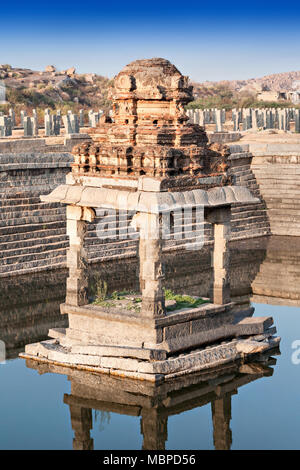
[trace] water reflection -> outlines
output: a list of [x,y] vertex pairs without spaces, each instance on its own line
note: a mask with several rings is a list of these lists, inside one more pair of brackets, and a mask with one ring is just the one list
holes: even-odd
[[60,314],[59,306],[63,299],[65,294],[66,270],[60,270],[58,271],[37,273],[33,275],[19,276],[8,278],[0,278],[0,339],[6,344],[6,354],[8,359],[17,357],[19,353],[23,350],[25,345],[32,342],[37,342],[47,338],[49,328],[56,327],[63,327],[67,326],[67,319]]
[[[175,380],[156,385],[148,382],[116,377],[104,374],[99,375],[48,364],[43,364],[30,360],[25,361],[28,368],[36,369],[40,374],[49,373],[66,374],[71,384],[71,393],[64,395],[63,400],[65,404],[69,406],[71,423],[74,434],[73,445],[73,450],[93,450],[93,440],[90,435],[93,427],[93,410],[98,410],[102,413],[108,413],[112,412],[124,415],[134,416],[140,419],[143,442],[142,448],[146,450],[163,450],[168,439],[168,417],[176,415],[211,403],[214,449],[225,450],[230,449],[232,442],[232,435],[230,427],[231,413],[231,397],[238,393],[239,388],[259,379],[273,374],[273,367],[277,363],[270,353],[257,356],[256,360],[246,363],[238,362],[205,372],[184,376]],[[121,448],[123,442],[119,442]]]
[[[167,440],[168,417],[209,404],[211,405],[215,448],[221,449],[230,448],[232,439],[231,432],[231,398],[242,386],[266,376],[272,376],[275,359],[267,358],[264,362],[261,358],[249,364],[232,364],[209,373],[183,377],[156,387],[148,383],[116,378],[72,371],[68,369],[52,370],[51,372],[67,375],[71,384],[71,393],[64,396],[64,401],[70,408],[72,426],[75,434],[73,448],[92,448],[91,430],[93,426],[92,409],[103,413],[114,412],[140,418],[144,449],[163,449]],[[251,301],[266,304],[298,306],[300,301],[300,240],[292,237],[266,237],[231,243],[231,262],[230,271],[232,300],[245,307],[251,306]],[[65,298],[66,270],[55,271],[6,279],[0,277],[0,340],[5,343],[8,357],[16,357],[26,344],[46,340],[49,328],[67,326],[67,317],[60,315],[59,306]],[[187,294],[208,296],[212,273],[210,259],[211,247],[206,247],[199,252],[174,252],[164,253],[167,287]],[[138,280],[136,259],[124,259],[89,266],[90,287],[97,275],[108,282],[110,291],[125,289],[136,290]],[[26,364],[37,369],[41,372],[50,372],[48,366],[35,363]],[[260,311],[261,315],[273,313]],[[277,333],[284,333],[282,326]]]
[[273,236],[266,238],[266,254],[264,259],[260,266],[259,271],[252,283],[252,287],[253,295],[251,300],[254,302],[275,305],[296,306],[300,306],[300,237],[295,237]]

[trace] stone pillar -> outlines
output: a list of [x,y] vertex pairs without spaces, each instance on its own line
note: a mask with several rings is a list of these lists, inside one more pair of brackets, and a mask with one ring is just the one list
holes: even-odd
[[52,121],[53,134],[56,135],[60,135],[61,118],[60,115],[57,114],[52,116],[53,122]]
[[252,125],[252,112],[251,108],[247,108],[244,110],[245,116],[243,122],[243,130],[246,130],[251,129]]
[[62,120],[61,110],[59,108],[57,111],[57,121],[60,129],[61,126]]
[[142,450],[165,450],[165,443],[168,439],[167,428],[167,423],[168,419],[167,415],[162,412],[156,408],[150,409],[142,409],[141,418],[141,432],[144,438],[143,443]]
[[300,133],[300,109],[296,109],[295,112],[295,131],[296,133]]
[[9,111],[9,115],[11,118],[12,125],[12,129],[16,128],[15,127],[16,122],[15,121],[15,113],[13,108],[10,108]]
[[231,395],[227,394],[221,399],[216,400],[211,403],[213,426],[213,437],[215,450],[230,450],[232,442],[232,433],[230,428],[231,412]]
[[205,120],[204,111],[201,109],[198,110],[199,114],[199,126],[204,127],[205,124]]
[[164,274],[162,262],[162,250],[161,227],[161,217],[159,214],[139,213],[133,217],[133,223],[139,231],[140,236],[139,241],[139,258],[140,280],[140,286],[142,294],[142,302],[141,315],[152,318],[160,317],[165,315],[165,300],[163,288],[163,284]]
[[231,120],[233,124],[233,131],[237,131],[236,120],[237,115],[237,111],[236,108],[233,108],[231,111],[232,115],[231,113]]
[[79,111],[79,125],[80,127],[84,127],[84,111],[85,110],[81,109]]
[[90,431],[92,428],[92,410],[89,408],[85,408],[78,405],[69,405],[70,409],[71,421],[72,427],[75,435],[73,441],[73,450],[93,450],[93,440],[90,436]]
[[88,113],[88,118],[89,126],[92,127],[92,120],[93,110],[90,110]]
[[234,131],[238,132],[240,129],[240,124],[242,121],[242,111],[234,108],[232,111],[233,129]]
[[222,110],[220,109],[216,109],[215,112],[216,131],[217,132],[222,132],[223,128],[222,119]]
[[27,112],[22,110],[20,114],[21,126],[22,128],[24,125],[24,119],[27,115]]
[[253,109],[252,114],[252,129],[256,131],[257,131],[258,127],[257,110],[255,109]]
[[68,111],[68,114],[64,116],[63,117],[63,121],[65,129],[65,134],[72,134],[73,132],[72,126],[70,118],[70,114]]
[[275,127],[276,116],[275,113],[273,109],[270,109],[270,128],[272,129],[276,128]]
[[226,111],[225,109],[221,109],[221,120],[222,124],[225,124],[226,120]]
[[33,134],[34,136],[38,136],[38,128],[39,130],[38,123],[38,117],[37,112],[34,108],[33,110],[32,125]]
[[266,128],[267,124],[267,111],[264,107],[262,111],[262,116],[263,128],[266,129],[267,127]]
[[286,131],[288,126],[287,125],[287,113],[285,109],[280,109],[279,112],[279,129],[285,131]]
[[73,206],[69,205],[67,208],[67,234],[69,237],[69,248],[67,252],[67,266],[69,269],[69,277],[67,278],[66,295],[66,304],[71,305],[78,306],[87,304],[87,293],[88,281],[86,271],[85,251],[83,247],[84,237],[86,233],[86,222],[82,218],[83,209],[78,206]]
[[230,302],[229,266],[230,257],[229,254],[229,244],[231,224],[230,222],[231,218],[231,211],[230,207],[214,208],[208,215],[207,220],[213,224],[214,234],[213,268],[213,281],[211,297],[212,302],[220,305],[225,304]]
[[286,116],[286,129],[284,130],[289,131],[290,129],[290,113],[289,109],[287,109],[285,110]]
[[79,121],[78,116],[74,114],[70,114],[70,121],[71,123],[72,133],[79,133]]
[[24,136],[26,137],[33,136],[33,126],[32,119],[28,116],[24,116],[23,118]]
[[12,122],[11,117],[5,116],[0,116],[0,137],[12,136]]

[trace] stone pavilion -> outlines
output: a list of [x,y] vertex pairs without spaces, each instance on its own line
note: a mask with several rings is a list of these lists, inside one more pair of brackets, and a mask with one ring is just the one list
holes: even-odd
[[[280,339],[274,336],[276,330],[271,317],[252,317],[253,311],[238,311],[230,298],[229,271],[229,247],[231,207],[234,203],[257,203],[248,189],[234,185],[229,176],[226,147],[219,144],[209,145],[205,130],[198,125],[189,123],[184,107],[193,99],[192,88],[185,77],[168,60],[162,59],[136,60],[125,67],[115,78],[112,92],[113,106],[112,116],[102,116],[98,126],[90,131],[91,139],[73,148],[74,162],[65,184],[58,187],[50,194],[40,198],[46,202],[59,202],[66,205],[67,217],[67,232],[70,242],[67,259],[69,273],[65,303],[61,307],[61,313],[69,316],[69,326],[66,330],[54,329],[49,331],[50,340],[26,346],[23,357],[108,374],[159,382],[263,352],[277,346]],[[130,224],[139,236],[139,270],[140,292],[118,300],[109,298],[97,304],[89,302],[84,242],[87,224],[95,219],[96,212],[102,210],[135,212]],[[181,307],[174,301],[165,301],[162,249],[165,235],[171,236],[174,231],[174,214],[189,212],[182,224],[196,227],[206,220],[214,227],[213,281],[210,298],[194,307]],[[201,249],[201,236],[196,238],[188,249]]]

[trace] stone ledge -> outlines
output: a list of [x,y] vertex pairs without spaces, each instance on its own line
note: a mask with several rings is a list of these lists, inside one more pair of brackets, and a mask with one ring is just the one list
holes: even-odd
[[114,357],[102,357],[92,356],[85,354],[74,354],[51,340],[26,346],[25,353],[19,354],[22,358],[63,365],[74,368],[89,370],[94,372],[134,378],[156,382],[165,380],[201,370],[208,369],[252,355],[265,352],[278,346],[280,341],[280,337],[274,338],[266,334],[260,341],[253,339],[246,339],[234,340],[217,345],[212,345],[206,348],[189,352],[176,357],[171,357],[162,361],[141,361],[134,359]]
[[169,326],[175,324],[182,323],[200,318],[214,316],[221,313],[230,311],[235,303],[231,303],[223,305],[218,305],[210,303],[205,303],[198,307],[194,308],[189,308],[168,312],[166,316],[159,318],[153,319],[141,316],[140,314],[124,312],[119,313],[111,308],[99,308],[99,306],[93,305],[91,304],[83,306],[74,306],[66,304],[61,304],[61,314],[70,314],[86,316],[97,319],[102,319],[114,322],[129,323],[135,323],[143,326],[155,328]]
[[101,188],[76,185],[61,185],[53,190],[52,193],[46,196],[41,196],[41,201],[46,202],[56,202],[87,207],[133,210],[137,212],[158,213],[167,210],[174,210],[179,207],[212,207],[225,206],[234,203],[246,203],[248,204],[261,202],[258,198],[253,197],[251,193],[246,187],[236,186],[228,186],[213,188],[206,191],[198,189],[182,192],[155,192],[133,191],[105,188]]
[[104,345],[80,344],[81,343],[76,344],[76,341],[68,339],[66,336],[66,329],[54,328],[49,331],[48,336],[58,341],[64,347],[70,347],[73,353],[86,355],[107,357],[119,357],[128,358],[128,357],[147,360],[161,360],[166,359],[166,352],[162,350],[157,349],[135,348],[131,347],[115,346]]

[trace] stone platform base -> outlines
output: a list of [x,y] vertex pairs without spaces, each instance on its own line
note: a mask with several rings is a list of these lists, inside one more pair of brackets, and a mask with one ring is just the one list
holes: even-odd
[[77,344],[68,342],[68,346],[64,345],[65,331],[61,329],[50,330],[49,335],[57,337],[44,342],[27,345],[24,353],[20,354],[20,357],[44,363],[59,365],[81,370],[87,370],[94,373],[102,373],[159,383],[188,374],[212,368],[241,359],[245,359],[260,353],[276,348],[280,342],[280,338],[273,336],[274,328],[268,328],[265,332],[257,335],[236,338],[178,354],[167,356],[165,351],[136,348]]

